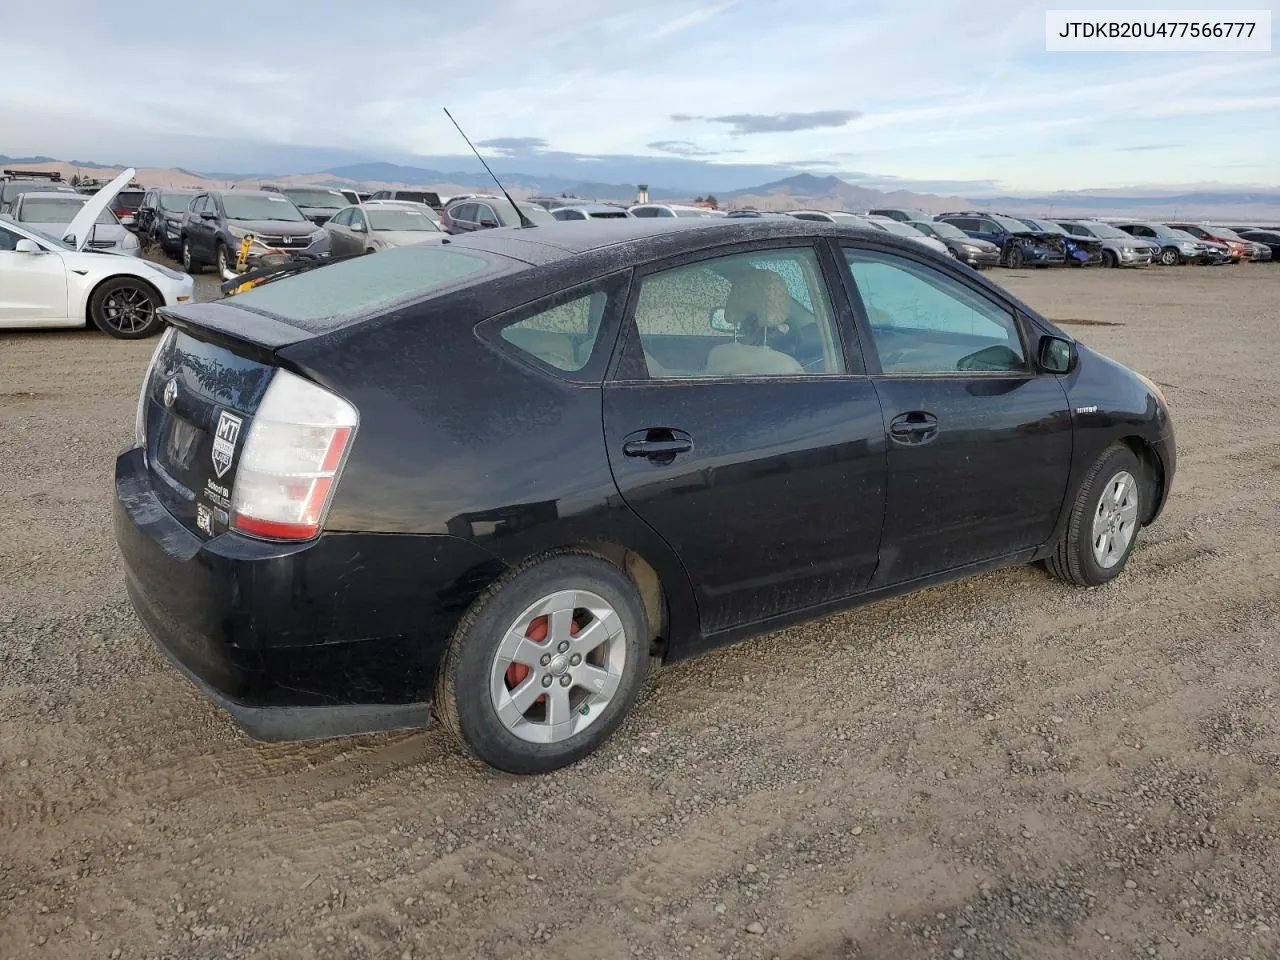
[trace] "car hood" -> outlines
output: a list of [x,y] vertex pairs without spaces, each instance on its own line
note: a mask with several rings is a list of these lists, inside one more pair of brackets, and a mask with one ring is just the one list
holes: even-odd
[[376,231],[377,238],[388,245],[393,246],[404,246],[422,243],[440,243],[449,236],[443,232],[411,231],[381,231]]
[[317,225],[310,221],[248,220],[227,220],[228,225],[254,233],[267,235],[293,237],[310,235],[317,230]]
[[68,225],[62,236],[74,236],[74,246],[77,251],[83,251],[92,233],[92,227],[122,189],[131,182],[136,172],[135,168],[128,168],[93,195],[89,199]]
[[998,252],[1000,248],[997,244],[977,238],[969,237],[962,240],[953,237],[953,242],[976,248],[981,251],[986,252]]

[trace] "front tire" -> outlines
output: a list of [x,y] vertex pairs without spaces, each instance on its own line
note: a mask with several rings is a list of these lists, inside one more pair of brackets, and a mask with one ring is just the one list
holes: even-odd
[[1178,265],[1183,262],[1179,251],[1174,248],[1165,248],[1160,255],[1160,260],[1161,264],[1168,266]]
[[189,274],[194,275],[201,271],[202,265],[195,255],[191,247],[189,238],[184,237],[182,241],[181,254],[181,260],[184,271]]
[[104,332],[118,339],[132,340],[146,338],[158,332],[163,323],[158,315],[161,299],[154,289],[140,279],[129,277],[116,277],[101,284],[92,294],[89,304],[89,313],[94,325]]
[[1122,572],[1134,548],[1141,527],[1146,489],[1142,465],[1129,447],[1115,446],[1104,452],[1095,463],[1079,487],[1063,537],[1046,564],[1050,572],[1063,581],[1080,586],[1096,586],[1109,582]]
[[457,625],[436,679],[434,707],[438,720],[460,745],[481,761],[512,774],[544,773],[578,761],[604,744],[634,704],[648,669],[648,636],[643,606],[633,581],[617,567],[592,554],[574,551],[549,554],[510,570],[476,600]]
[[1108,268],[1119,268],[1119,260],[1117,254],[1110,250],[1103,250],[1102,265]]
[[224,278],[225,274],[229,269],[228,251],[225,244],[220,241],[216,245],[215,262],[216,273],[220,279]]
[[1007,264],[1010,269],[1019,269],[1023,267],[1023,254],[1020,246],[1016,242],[1011,244],[1007,256]]

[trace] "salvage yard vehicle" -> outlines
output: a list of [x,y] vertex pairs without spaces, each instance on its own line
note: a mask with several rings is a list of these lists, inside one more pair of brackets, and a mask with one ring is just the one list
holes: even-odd
[[1047,234],[1058,234],[1062,239],[1066,265],[1075,266],[1093,266],[1102,265],[1104,261],[1104,245],[1094,238],[1070,233],[1057,222],[1021,217],[1018,220],[1034,230]]
[[8,213],[15,200],[22,194],[29,191],[52,192],[67,194],[77,194],[76,189],[62,180],[60,174],[50,174],[31,171],[6,170],[0,178],[0,213]]
[[951,250],[945,243],[933,236],[916,229],[909,224],[886,216],[876,215],[867,215],[863,219],[875,229],[881,230],[895,235],[910,239],[935,252],[947,256],[951,256]]
[[[91,198],[77,194],[29,191],[16,198],[9,212],[11,219],[43,234],[65,238],[67,227]],[[137,237],[123,226],[111,209],[104,209],[92,225],[86,246],[94,250],[115,252],[131,256],[140,255],[140,244]]]
[[[104,214],[110,215],[108,189],[86,200],[59,236],[48,235],[0,214],[0,328],[81,327],[91,324],[118,339],[137,339],[157,333],[162,325],[157,309],[190,301],[193,290],[192,277],[135,257],[94,250],[87,246],[97,220]],[[58,239],[62,234],[75,242]]]
[[1253,243],[1267,247],[1270,253],[1269,259],[1273,262],[1280,262],[1280,230],[1270,230],[1255,228],[1244,227],[1236,229],[1239,235]]
[[562,221],[579,221],[601,219],[623,219],[632,217],[626,208],[619,205],[599,203],[578,202],[557,207],[550,211],[554,219]]
[[1001,258],[1001,252],[998,246],[990,242],[973,238],[950,223],[933,221],[905,221],[907,225],[928,236],[935,237],[947,246],[950,255],[977,269],[982,269],[998,265]]
[[1065,263],[1065,248],[1059,235],[1034,230],[1018,220],[1003,215],[980,212],[943,213],[934,218],[938,222],[950,223],[970,236],[996,245],[1001,251],[1001,265],[1016,269],[1025,266],[1043,267]]
[[1102,266],[1116,268],[1124,266],[1146,266],[1158,259],[1161,251],[1159,244],[1147,239],[1132,236],[1107,223],[1088,220],[1057,220],[1056,224],[1073,237],[1096,239],[1102,246]]
[[426,724],[431,713],[473,755],[507,772],[545,772],[586,757],[610,736],[634,704],[654,652],[670,661],[869,601],[1008,564],[1040,561],[1069,584],[1107,584],[1123,571],[1142,528],[1160,514],[1175,474],[1174,430],[1159,386],[1082,344],[978,273],[887,233],[786,219],[626,220],[480,232],[334,263],[211,303],[176,306],[141,384],[134,446],[115,462],[114,525],[135,612],[177,667],[259,739],[315,738]]
[[427,205],[408,202],[376,201],[366,205],[348,206],[338,211],[324,226],[330,237],[332,255],[337,256],[361,255],[404,245],[426,242],[442,242],[447,236]]
[[181,243],[183,269],[190,273],[198,272],[212,262],[221,278],[229,274],[242,240],[249,236],[256,238],[266,248],[318,257],[328,256],[330,251],[329,235],[325,230],[306,218],[289,198],[279,193],[249,190],[212,190],[199,193],[192,199],[184,221]]
[[163,253],[169,256],[180,256],[182,229],[191,200],[196,196],[197,190],[190,189],[150,188],[146,193],[137,213],[136,225],[139,236],[159,247]]
[[701,218],[706,219],[724,217],[724,212],[700,206],[676,204],[647,203],[633,205],[627,208],[629,213],[635,218]]
[[1225,262],[1225,254],[1185,232],[1160,223],[1139,221],[1113,223],[1116,228],[1134,236],[1160,244],[1161,252],[1158,259],[1161,264],[1170,266],[1188,263],[1217,264]]
[[535,225],[556,223],[554,217],[544,207],[525,201],[516,201],[519,211],[504,197],[489,195],[470,195],[452,200],[444,209],[441,219],[444,229],[450,234],[460,234],[503,227],[521,227],[520,215]]
[[306,218],[318,225],[323,225],[339,210],[349,205],[350,201],[341,191],[324,187],[288,186],[280,187],[267,185],[262,187],[262,191],[278,193],[289,198]]

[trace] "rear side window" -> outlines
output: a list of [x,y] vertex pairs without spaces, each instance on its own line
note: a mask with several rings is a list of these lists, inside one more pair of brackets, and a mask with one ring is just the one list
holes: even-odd
[[306,330],[325,331],[338,328],[350,317],[424,298],[463,278],[475,277],[487,270],[497,272],[509,262],[475,252],[465,253],[435,245],[411,245],[336,263],[267,284],[233,297],[234,306],[267,314]]
[[502,339],[547,364],[565,372],[575,372],[581,370],[590,358],[607,301],[607,295],[602,291],[596,291],[550,308],[502,329]]

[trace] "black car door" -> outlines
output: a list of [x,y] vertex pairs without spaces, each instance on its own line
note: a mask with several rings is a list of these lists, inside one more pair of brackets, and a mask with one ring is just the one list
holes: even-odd
[[193,251],[199,258],[207,260],[214,255],[214,238],[216,230],[216,220],[206,217],[211,213],[217,216],[213,197],[206,194],[194,204],[190,216],[189,237]]
[[874,570],[882,527],[885,490],[885,439],[879,404],[856,347],[844,351],[842,330],[853,336],[846,300],[831,297],[828,283],[839,282],[839,266],[825,247],[792,242],[708,252],[636,273],[624,326],[622,345],[604,392],[604,435],[615,480],[626,503],[667,541],[685,565],[695,591],[704,636],[849,595],[866,586]]
[[898,583],[1041,546],[1053,532],[1063,501],[1072,454],[1071,418],[1065,390],[1056,376],[1036,372],[1017,312],[983,288],[949,269],[939,268],[907,254],[846,243],[842,250],[858,303],[867,360],[882,409],[888,441],[887,503],[884,533],[874,585]]

